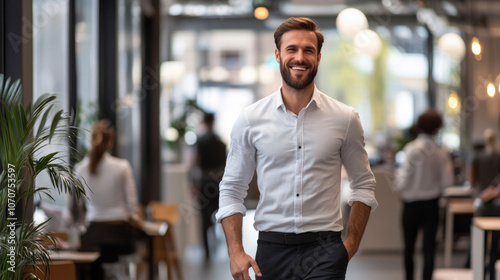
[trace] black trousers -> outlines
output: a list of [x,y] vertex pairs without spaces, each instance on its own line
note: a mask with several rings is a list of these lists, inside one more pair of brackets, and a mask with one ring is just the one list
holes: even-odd
[[434,264],[436,244],[436,237],[439,219],[439,215],[438,198],[435,199],[422,201],[408,202],[404,202],[402,221],[404,237],[404,261],[406,277],[406,280],[414,280],[414,257],[415,245],[419,230],[423,229],[423,256],[424,260],[423,275],[423,280],[431,280],[434,268]]
[[260,232],[259,237],[257,251],[255,259],[262,273],[262,277],[256,277],[257,280],[344,280],[346,273],[348,262],[348,254],[344,246],[339,232],[306,233],[304,234],[287,234],[270,232]]
[[136,234],[135,230],[132,226],[125,222],[117,224],[113,224],[97,222],[92,222],[86,232],[81,238],[81,251],[96,251],[101,253],[100,257],[91,265],[91,280],[99,280],[104,279],[104,272],[102,268],[102,263],[110,263],[117,262],[120,255],[130,254],[135,252],[135,248]]
[[211,232],[211,236],[215,236],[214,212],[217,211],[219,204],[219,181],[215,180],[201,180],[201,188],[198,197],[198,201],[200,209],[201,219],[202,224],[201,227],[202,238],[205,251],[205,257],[206,259],[210,258],[210,247],[211,243],[209,239],[209,232]]

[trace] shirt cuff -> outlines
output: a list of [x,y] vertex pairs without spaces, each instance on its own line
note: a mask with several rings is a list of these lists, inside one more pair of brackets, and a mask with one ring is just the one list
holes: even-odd
[[242,204],[233,204],[219,208],[215,216],[218,223],[221,223],[221,220],[225,218],[239,213],[243,215],[244,217],[246,214],[246,207]]
[[376,199],[375,198],[374,191],[370,190],[354,190],[350,195],[347,202],[351,207],[354,202],[358,201],[363,203],[370,207],[371,207],[371,212],[372,212],[378,207],[378,203]]

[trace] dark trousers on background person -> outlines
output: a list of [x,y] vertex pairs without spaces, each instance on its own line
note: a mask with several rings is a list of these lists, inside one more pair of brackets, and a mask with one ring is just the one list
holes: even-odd
[[404,237],[404,261],[406,277],[406,280],[414,280],[414,259],[415,245],[419,230],[423,229],[423,256],[424,260],[423,275],[423,280],[431,280],[434,268],[434,264],[436,245],[436,237],[439,219],[439,211],[438,198],[430,200],[409,202],[405,202],[403,210],[402,221]]
[[81,251],[91,251],[100,252],[100,257],[92,264],[91,273],[92,280],[104,280],[104,271],[102,267],[102,263],[112,263],[117,262],[120,255],[130,254],[135,252],[135,242],[136,238],[135,234],[135,230],[131,225],[126,222],[91,222],[87,231],[81,238]]
[[201,218],[202,226],[202,236],[203,244],[205,251],[205,259],[210,259],[210,245],[215,242],[211,242],[210,237],[215,240],[215,230],[214,215],[215,211],[217,211],[219,203],[219,181],[211,180],[201,180],[201,187],[198,199],[199,201]]
[[260,232],[259,237],[257,251],[255,259],[262,273],[262,277],[256,277],[257,280],[344,280],[346,273],[348,262],[348,254],[341,239],[340,232],[315,232],[299,234],[288,234],[272,232]]

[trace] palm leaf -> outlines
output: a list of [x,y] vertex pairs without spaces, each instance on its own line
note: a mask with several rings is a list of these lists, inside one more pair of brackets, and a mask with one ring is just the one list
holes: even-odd
[[[0,73],[0,161],[3,168],[12,163],[15,167],[16,184],[14,186],[16,194],[16,204],[22,200],[31,200],[35,196],[52,198],[49,191],[54,190],[62,192],[75,194],[78,198],[85,194],[86,184],[73,173],[69,164],[65,159],[67,152],[60,151],[47,153],[45,148],[51,143],[66,143],[61,146],[67,150],[67,142],[74,135],[76,128],[69,128],[68,123],[72,118],[61,110],[57,112],[53,109],[57,106],[57,97],[46,93],[36,100],[33,106],[29,105],[25,107],[22,104],[22,88],[19,80],[13,82]],[[25,266],[36,266],[37,262],[48,267],[50,259],[47,250],[39,240],[47,235],[43,233],[46,223],[37,225],[22,218],[22,221],[16,224],[15,245],[15,273],[9,270],[9,257],[7,253],[11,251],[8,242],[9,232],[6,226],[0,227],[0,279],[21,279]],[[0,212],[1,224],[5,225],[7,216],[8,194],[7,174],[4,168],[0,174]],[[35,177],[44,171],[48,173],[52,186],[35,186]]]
[[36,137],[40,137],[42,132],[46,125],[46,122],[51,112],[53,106],[51,105],[45,112],[40,122],[38,130],[36,134]]
[[54,115],[51,126],[50,130],[49,139],[49,144],[55,134],[56,130],[60,124],[60,122],[63,118],[63,111],[61,110]]

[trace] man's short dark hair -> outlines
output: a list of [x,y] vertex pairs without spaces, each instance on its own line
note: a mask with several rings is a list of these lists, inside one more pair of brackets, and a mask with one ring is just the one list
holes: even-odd
[[417,128],[419,132],[424,133],[431,135],[432,135],[436,134],[443,124],[443,121],[441,116],[437,111],[433,109],[429,109],[419,116],[418,120],[417,121]]
[[275,43],[278,50],[280,50],[281,44],[281,39],[283,34],[288,31],[295,30],[303,30],[312,31],[316,34],[317,42],[318,54],[320,53],[324,41],[324,37],[317,27],[317,23],[308,18],[304,17],[291,17],[286,20],[279,25],[274,34]]

